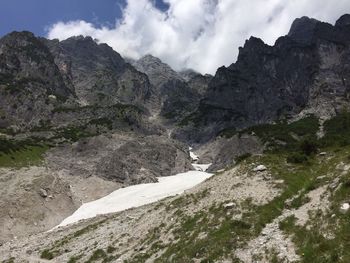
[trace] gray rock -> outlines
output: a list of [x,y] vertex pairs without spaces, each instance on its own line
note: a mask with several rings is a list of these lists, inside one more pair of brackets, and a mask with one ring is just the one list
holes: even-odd
[[225,207],[223,208],[230,209],[235,207],[235,203],[231,202],[229,203],[227,203],[223,205]]
[[191,74],[179,73],[175,71],[168,65],[164,63],[159,59],[150,55],[147,55],[136,61],[131,61],[132,65],[138,70],[144,73],[148,76],[153,87],[152,91],[154,96],[153,103],[153,108],[160,110],[161,115],[171,120],[179,120],[191,112],[197,107],[208,86],[210,76],[202,76],[202,75],[191,70]]
[[252,170],[255,172],[260,172],[268,170],[266,169],[268,168],[264,165],[259,165]]
[[350,52],[350,27],[341,25],[346,25],[348,20],[346,16],[335,26],[304,17],[295,21],[289,34],[278,39],[274,46],[267,45],[260,39],[251,36],[239,50],[237,62],[232,64],[228,67],[220,67],[211,81],[207,90],[196,111],[187,116],[180,127],[174,132],[174,136],[182,140],[202,143],[210,140],[225,128],[233,128],[237,130],[282,119],[290,119],[304,110],[319,117],[330,116],[334,115],[343,108],[349,108],[350,73],[348,59]]
[[350,208],[350,204],[348,203],[343,203],[340,208],[340,212],[344,214],[348,212]]
[[122,183],[126,185],[144,183],[157,182],[157,177],[173,175],[193,169],[187,148],[183,145],[173,140],[160,136],[139,136],[133,133],[121,134],[114,133],[110,136],[102,135],[82,140],[77,142],[72,145],[68,145],[53,149],[47,154],[48,166],[54,170],[60,170],[65,169],[73,176],[87,177],[92,175],[116,182]]
[[39,190],[39,195],[44,198],[46,198],[48,195],[47,191],[45,189],[41,188]]

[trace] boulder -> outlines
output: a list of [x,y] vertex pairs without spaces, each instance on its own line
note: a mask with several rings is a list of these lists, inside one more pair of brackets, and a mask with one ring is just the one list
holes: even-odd
[[345,214],[346,213],[347,213],[350,208],[350,204],[348,203],[343,203],[340,208],[340,212]]
[[227,203],[223,205],[225,207],[223,208],[230,209],[235,207],[235,203],[233,202],[229,202],[231,203]]
[[39,193],[40,196],[44,198],[46,198],[48,195],[47,191],[45,190],[46,189],[40,188]]
[[252,170],[255,172],[261,172],[267,170],[266,166],[262,165],[259,165]]

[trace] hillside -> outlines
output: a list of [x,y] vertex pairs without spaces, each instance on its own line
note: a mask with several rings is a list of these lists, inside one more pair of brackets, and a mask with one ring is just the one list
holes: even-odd
[[112,48],[89,37],[75,36],[62,41],[37,37],[29,32],[13,32],[0,39],[0,208],[2,212],[0,216],[0,262],[202,262],[344,262],[350,262],[349,214],[350,210],[350,108],[349,94],[350,64],[350,15],[344,15],[333,25],[306,17],[296,19],[287,35],[279,38],[272,47],[252,36],[240,50],[237,61],[229,66],[219,68],[214,76],[200,74],[191,70],[177,71],[150,54],[136,60],[124,58]]

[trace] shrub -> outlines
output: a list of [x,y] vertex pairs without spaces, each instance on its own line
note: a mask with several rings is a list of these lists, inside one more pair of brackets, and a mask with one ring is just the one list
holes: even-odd
[[287,162],[290,163],[298,164],[305,163],[308,161],[308,157],[304,154],[297,152],[290,154],[287,158]]
[[316,141],[309,138],[307,138],[302,141],[300,145],[300,149],[304,155],[311,156],[313,154],[317,153],[318,145],[318,143]]
[[46,259],[50,260],[54,258],[54,254],[48,249],[44,249],[46,250],[43,250],[40,256],[40,258],[45,259]]

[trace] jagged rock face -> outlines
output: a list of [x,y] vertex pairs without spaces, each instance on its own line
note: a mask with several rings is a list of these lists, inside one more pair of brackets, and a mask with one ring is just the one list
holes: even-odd
[[312,39],[315,28],[319,22],[319,21],[315,19],[311,19],[307,17],[303,17],[297,19],[293,22],[289,32],[288,35],[290,37],[297,41],[305,43],[308,43]]
[[85,177],[95,176],[127,185],[133,184],[154,182],[157,181],[157,177],[173,175],[193,169],[191,165],[188,151],[185,146],[177,142],[161,136],[136,136],[131,133],[121,134],[102,135],[82,140],[71,145],[66,145],[52,150],[47,154],[48,166],[54,170],[60,170],[65,169],[72,176],[78,176]]
[[0,127],[5,128],[12,124],[19,126],[26,126],[32,123],[36,123],[42,118],[48,115],[55,103],[59,102],[63,103],[68,99],[74,97],[74,92],[65,84],[58,68],[54,62],[54,58],[46,47],[30,32],[14,32],[0,39]]
[[202,75],[198,73],[191,75],[187,83],[190,88],[198,92],[201,97],[203,97],[208,89],[208,86],[213,76],[212,76],[208,74]]
[[90,37],[77,36],[60,42],[57,40],[50,41],[43,39],[46,44],[55,58],[55,61],[66,81],[72,83],[80,102],[85,105],[99,104],[100,105],[109,105],[117,103],[126,103],[138,105],[144,105],[150,96],[150,85],[147,76],[136,70],[123,60],[121,56],[106,44],[98,44]]
[[159,105],[158,110],[163,117],[174,120],[178,120],[196,108],[204,92],[207,88],[209,80],[209,76],[203,76],[193,71],[188,71],[181,73],[175,72],[171,67],[164,63],[159,59],[150,55],[146,55],[137,61],[130,61],[136,69],[147,74],[153,87],[155,104]]
[[164,63],[158,58],[155,57],[151,55],[147,55],[136,61],[131,62],[135,68],[141,72],[145,73],[149,77],[150,81],[154,87],[159,88],[161,88],[164,84],[168,82],[169,79],[173,79],[182,80],[181,76],[176,72],[168,65]]
[[29,32],[13,32],[0,39],[0,128],[9,128],[22,131],[26,131],[36,129],[46,123],[53,127],[72,125],[86,125],[89,121],[108,117],[112,121],[125,119],[123,126],[129,122],[131,118],[123,118],[124,108],[119,111],[121,104],[130,104],[146,110],[137,112],[139,121],[147,111],[147,102],[150,98],[151,88],[148,77],[124,61],[121,56],[106,44],[98,44],[89,37],[75,37],[62,41],[38,38]]
[[188,126],[177,131],[177,137],[196,140],[200,137],[205,140],[215,136],[220,129],[231,126],[238,129],[253,125],[270,122],[283,118],[289,118],[303,111],[321,116],[335,112],[349,105],[348,93],[350,88],[350,65],[350,28],[347,24],[348,16],[344,16],[334,26],[304,17],[295,21],[288,35],[277,40],[274,46],[268,46],[261,40],[253,37],[246,41],[244,47],[240,49],[237,62],[228,67],[219,68],[215,76],[210,82],[208,92],[200,103],[198,111],[187,118],[190,122]]
[[346,15],[341,16],[336,22],[335,26],[340,27],[350,26],[350,14],[344,14]]
[[137,140],[129,141],[123,145],[116,151],[101,160],[98,167],[99,174],[105,179],[128,184],[134,184],[154,182],[158,181],[156,177],[173,175],[193,169],[189,161],[189,155],[184,147],[160,137],[145,137],[147,138]]

